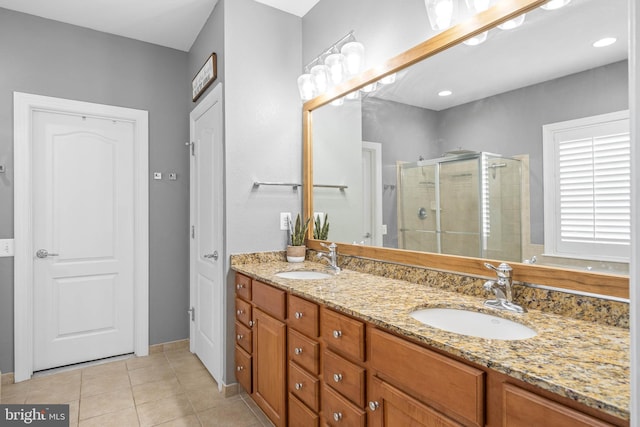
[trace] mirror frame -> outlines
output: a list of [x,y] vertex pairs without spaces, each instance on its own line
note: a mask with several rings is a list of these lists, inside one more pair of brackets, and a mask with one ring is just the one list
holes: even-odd
[[[534,9],[547,2],[549,0],[501,0],[498,4],[487,10],[470,18],[466,21],[438,34],[406,51],[334,88],[330,91],[306,102],[303,106],[303,210],[305,217],[310,217],[313,211],[313,164],[312,111],[351,92],[456,45],[467,39],[492,28],[501,23]],[[585,293],[589,293],[624,299],[629,299],[629,277],[624,275],[605,274],[538,265],[510,262],[514,270],[514,280]],[[484,259],[380,247],[356,245],[339,242],[339,254],[423,267],[477,276],[489,276],[484,262],[500,263],[499,260]],[[309,229],[307,236],[307,248],[321,250],[320,241],[313,239],[313,230]]]

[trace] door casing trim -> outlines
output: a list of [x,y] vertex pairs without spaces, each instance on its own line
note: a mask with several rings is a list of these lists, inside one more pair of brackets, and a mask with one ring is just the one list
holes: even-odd
[[31,157],[33,153],[31,135],[33,111],[39,110],[78,113],[133,122],[134,126],[134,281],[134,351],[137,356],[144,356],[148,354],[149,338],[149,266],[148,151],[149,144],[148,115],[147,111],[24,93],[14,91],[14,239],[15,243],[14,266],[14,367],[15,383],[31,378],[33,371],[33,265],[32,194],[33,190]]

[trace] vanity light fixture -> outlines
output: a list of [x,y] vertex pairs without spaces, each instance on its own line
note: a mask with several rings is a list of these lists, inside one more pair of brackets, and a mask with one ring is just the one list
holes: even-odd
[[486,41],[488,36],[488,31],[484,32],[463,41],[464,44],[470,46],[476,46]]
[[540,7],[545,10],[555,10],[561,8],[565,6],[571,2],[571,0],[551,0],[546,3]]
[[333,86],[337,85],[358,74],[362,71],[364,64],[364,46],[356,40],[352,30],[344,36],[325,50],[304,67],[305,72],[297,78],[297,82],[300,96],[303,101],[307,101],[327,91]]
[[429,21],[433,30],[439,32],[448,29],[456,23],[458,16],[458,0],[425,0],[425,4]]
[[443,90],[438,93],[438,96],[442,97],[446,97],[452,95],[453,92],[450,90]]
[[597,47],[596,48],[609,46],[613,44],[617,41],[617,39],[613,37],[607,37],[599,40],[593,43],[593,47]]
[[517,17],[510,20],[506,21],[499,25],[497,27],[502,30],[509,30],[514,29],[521,26],[524,23],[526,14],[522,14],[518,16]]

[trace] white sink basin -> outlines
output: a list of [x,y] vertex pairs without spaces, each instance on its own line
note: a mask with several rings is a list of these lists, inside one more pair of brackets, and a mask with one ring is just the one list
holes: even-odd
[[410,313],[411,317],[427,325],[455,333],[488,339],[509,340],[521,340],[530,338],[538,335],[534,330],[522,324],[499,317],[483,313],[465,310],[445,308],[427,308],[414,311]]
[[331,275],[323,272],[308,270],[299,270],[295,271],[288,271],[280,272],[275,274],[276,277],[288,279],[309,280],[325,279],[331,277]]

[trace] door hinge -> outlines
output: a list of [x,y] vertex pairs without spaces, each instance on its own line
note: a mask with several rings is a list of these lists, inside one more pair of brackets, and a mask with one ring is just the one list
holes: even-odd
[[191,321],[195,321],[195,309],[196,308],[192,307],[186,311],[188,311],[189,314],[190,312]]
[[190,144],[191,150],[191,155],[194,156],[195,156],[195,142],[191,142]]
[[194,239],[195,237],[195,227],[193,224],[191,227],[191,238]]

